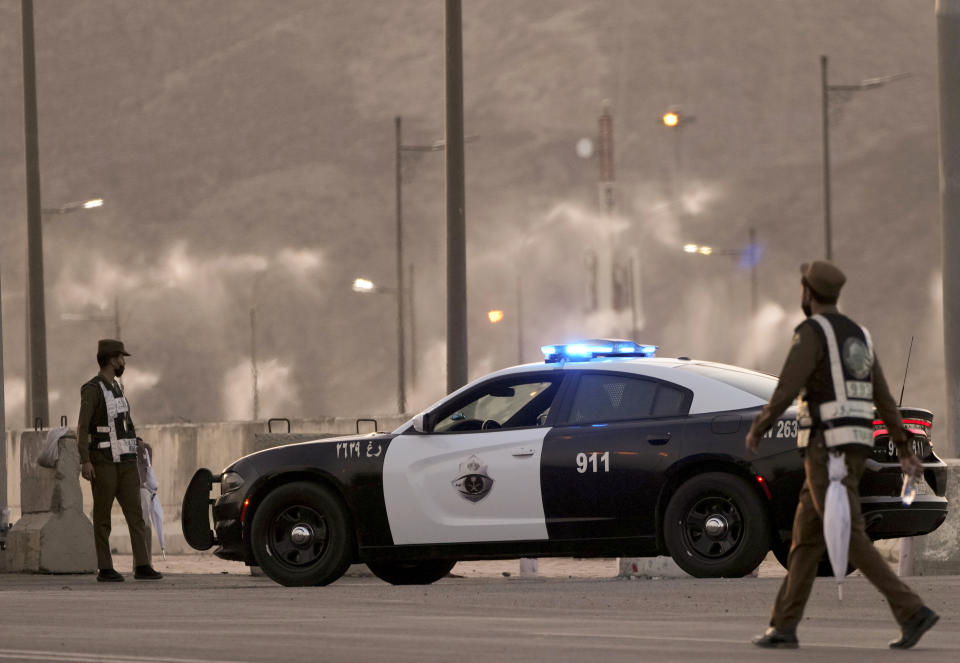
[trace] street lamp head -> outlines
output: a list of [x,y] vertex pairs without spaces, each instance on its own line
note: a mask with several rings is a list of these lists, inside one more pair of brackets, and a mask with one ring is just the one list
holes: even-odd
[[364,278],[357,278],[353,281],[352,290],[359,293],[372,293],[376,291],[376,284],[369,280]]
[[683,250],[688,253],[696,253],[700,247],[696,244],[686,244],[683,246]]
[[677,127],[680,122],[680,118],[679,114],[675,111],[668,111],[663,114],[662,119],[663,124],[667,127],[672,128]]
[[104,203],[103,198],[92,199],[87,201],[83,203],[83,208],[88,209],[102,207]]
[[504,312],[501,310],[490,310],[488,313],[488,319],[492,324],[496,324],[504,319]]
[[698,252],[703,255],[711,255],[713,252],[713,248],[708,246],[703,246],[699,247]]

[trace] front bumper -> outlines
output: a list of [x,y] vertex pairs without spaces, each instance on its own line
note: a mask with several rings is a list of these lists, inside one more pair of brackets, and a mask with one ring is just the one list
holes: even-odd
[[[201,468],[194,474],[184,496],[181,514],[181,523],[186,542],[192,547],[198,550],[207,550],[216,545],[215,555],[224,559],[249,562],[250,552],[244,543],[242,515],[246,491],[237,490],[222,496],[215,500],[210,497],[214,483],[219,483],[219,478],[214,478],[209,469]],[[213,520],[213,527],[211,527],[211,511]]]

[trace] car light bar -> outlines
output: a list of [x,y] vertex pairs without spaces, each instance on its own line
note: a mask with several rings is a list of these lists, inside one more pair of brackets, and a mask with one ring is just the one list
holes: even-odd
[[592,339],[565,344],[545,345],[541,347],[546,363],[553,363],[569,361],[588,361],[595,358],[626,357],[654,357],[658,346],[652,345],[641,345],[633,341],[609,339]]

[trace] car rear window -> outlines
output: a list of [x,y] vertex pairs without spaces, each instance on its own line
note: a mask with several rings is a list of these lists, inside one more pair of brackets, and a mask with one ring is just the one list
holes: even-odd
[[709,378],[717,380],[767,401],[771,398],[778,382],[777,378],[767,374],[735,367],[712,364],[690,363],[679,367],[685,370],[689,370]]

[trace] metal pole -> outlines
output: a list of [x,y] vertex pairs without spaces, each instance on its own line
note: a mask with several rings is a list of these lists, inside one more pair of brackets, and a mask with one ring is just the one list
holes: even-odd
[[49,418],[47,384],[47,370],[43,268],[43,255],[41,219],[42,214],[40,184],[38,137],[38,123],[34,37],[33,0],[22,0],[22,32],[25,148],[27,203],[27,298],[26,307],[28,331],[26,342],[27,369],[26,374],[27,391],[26,406],[26,426],[32,428],[38,418],[42,427],[46,426]]
[[256,309],[253,305],[250,309],[250,351],[251,363],[253,412],[252,420],[256,422],[259,418],[259,400],[258,377],[256,330]]
[[404,305],[403,250],[402,193],[402,120],[400,116],[395,116],[395,124],[396,216],[396,296],[397,318],[397,401],[398,413],[403,414],[406,410],[405,375]]
[[516,297],[517,309],[516,313],[517,323],[517,363],[522,365],[523,361],[524,336],[523,331],[523,310],[522,287],[522,279],[519,273],[516,276]]
[[445,148],[447,236],[447,391],[451,392],[466,384],[468,378],[466,252],[464,135],[463,112],[462,32],[461,0],[445,0]]
[[7,443],[5,413],[4,388],[3,339],[2,306],[0,304],[0,543],[5,544],[6,530],[9,520],[7,473]]
[[960,433],[960,262],[955,258],[960,247],[960,0],[937,0],[936,7],[939,70],[940,168],[940,208],[942,233],[944,356],[945,356],[947,433],[941,442],[946,448],[946,456],[956,457],[960,451],[957,438]]
[[119,295],[116,295],[114,305],[114,315],[115,339],[122,340],[121,331],[120,306],[120,300]]
[[408,264],[409,274],[407,289],[408,293],[408,305],[410,333],[410,378],[412,386],[416,386],[417,347],[416,330],[415,287],[414,268],[414,263]]
[[750,253],[751,271],[751,317],[755,319],[758,311],[758,297],[757,258],[756,235],[756,230],[752,227],[748,229],[748,245]]
[[832,260],[831,198],[830,160],[829,141],[829,96],[828,73],[828,59],[827,55],[821,55],[822,128],[823,152],[824,214],[825,248],[826,260]]
[[756,337],[758,323],[757,319],[758,311],[758,261],[756,241],[756,230],[751,226],[748,230],[748,248],[751,267],[750,302],[750,334],[751,348],[752,368],[758,369],[758,358]]

